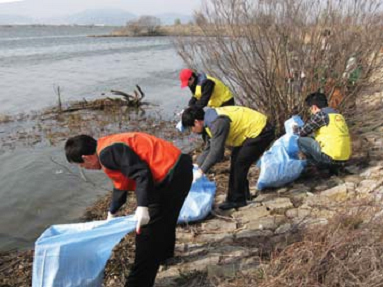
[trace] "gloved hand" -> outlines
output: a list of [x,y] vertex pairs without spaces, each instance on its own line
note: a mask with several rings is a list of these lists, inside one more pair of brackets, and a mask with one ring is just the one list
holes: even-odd
[[195,182],[202,177],[204,173],[203,172],[199,167],[197,170],[193,172],[193,183]]
[[135,213],[134,217],[137,221],[136,229],[136,233],[139,234],[141,233],[141,226],[147,225],[150,220],[149,211],[148,207],[138,206]]
[[193,168],[197,168],[198,170],[199,166],[197,164],[193,164]]
[[109,212],[111,211],[108,211],[107,218],[107,220],[111,220],[112,219],[116,217],[114,215]]

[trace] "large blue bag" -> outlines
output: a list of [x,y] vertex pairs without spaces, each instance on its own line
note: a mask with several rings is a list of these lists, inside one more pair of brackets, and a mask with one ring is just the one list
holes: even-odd
[[256,186],[258,190],[261,190],[268,187],[279,187],[293,181],[298,178],[306,165],[306,161],[298,159],[299,148],[297,142],[298,136],[293,133],[293,125],[303,126],[303,122],[299,116],[294,116],[285,122],[285,126],[286,134],[274,142],[274,143],[270,149],[264,153],[260,160],[259,164],[261,171]]
[[[115,218],[109,221],[104,220],[84,223],[57,225],[52,226],[42,233],[35,243],[35,252],[33,266],[32,287],[98,287],[102,285],[104,268],[114,248],[126,234],[135,230],[136,222],[133,218],[133,214],[128,216]],[[200,220],[207,216],[211,210],[214,199],[216,187],[214,183],[203,177],[194,183],[185,201],[180,214],[178,222],[190,222]]]

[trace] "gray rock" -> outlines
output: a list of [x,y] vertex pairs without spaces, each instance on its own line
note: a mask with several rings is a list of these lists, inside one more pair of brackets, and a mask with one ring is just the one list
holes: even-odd
[[269,237],[273,235],[273,232],[269,230],[243,230],[239,232],[235,235],[236,240],[237,239],[243,239],[257,237]]
[[203,234],[199,234],[195,239],[196,242],[210,243],[215,242],[221,241],[225,241],[226,243],[234,241],[233,240],[233,234],[225,233],[215,233],[217,234],[201,233]]
[[271,211],[280,212],[284,212],[284,211],[293,207],[293,205],[290,199],[288,198],[282,197],[271,200],[263,203],[266,208]]
[[209,233],[209,231],[219,231],[223,233],[232,232],[237,228],[237,226],[235,222],[229,222],[217,219],[213,219],[201,224],[202,229],[207,233]]
[[238,263],[232,263],[234,264],[216,265],[211,265],[207,266],[207,270],[208,276],[209,279],[220,278],[226,278],[231,279],[235,278],[237,273],[240,269],[240,267]]
[[321,196],[325,196],[331,199],[332,200],[339,201],[343,201],[347,199],[348,197],[347,190],[347,186],[344,184],[342,184],[321,192]]
[[286,223],[282,225],[277,228],[274,233],[276,234],[280,234],[289,232],[292,228],[292,224],[290,223]]
[[249,209],[240,210],[233,213],[233,216],[237,218],[240,218],[245,222],[253,221],[259,218],[269,215],[270,213],[265,206],[258,206],[260,207],[256,207]]
[[216,265],[219,263],[220,257],[221,256],[213,255],[208,255],[202,258],[198,258],[195,260],[191,262],[186,263],[178,267],[181,271],[182,272],[201,271],[206,271],[208,266],[212,265]]
[[266,216],[268,217],[263,217],[250,222],[246,225],[249,230],[261,230],[266,229],[275,230],[285,219],[285,217],[283,216]]

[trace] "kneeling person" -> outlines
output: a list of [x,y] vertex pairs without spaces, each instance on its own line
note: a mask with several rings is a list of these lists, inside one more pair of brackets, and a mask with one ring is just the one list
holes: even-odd
[[[337,169],[338,168],[344,165],[351,155],[351,142],[347,124],[343,116],[338,112],[328,106],[327,99],[323,93],[316,92],[307,96],[305,103],[310,109],[312,116],[303,127],[297,129],[296,133],[300,136],[298,143],[300,149],[306,156],[308,161],[319,167],[327,168],[336,173]],[[313,133],[314,134],[314,138],[308,136]]]
[[256,162],[274,139],[274,127],[267,122],[267,117],[259,112],[245,107],[233,106],[217,108],[208,108],[205,112],[202,108],[191,107],[185,110],[182,115],[182,124],[186,127],[191,127],[192,132],[200,134],[206,131],[209,138],[202,154],[198,157],[197,162],[199,169],[195,174],[197,178],[208,172],[211,167],[223,159],[225,146],[232,147],[230,170],[229,186],[226,201],[218,207],[223,210],[241,207],[246,205],[246,200],[250,195],[247,177],[251,165]]
[[189,155],[181,154],[181,151],[169,142],[144,133],[130,132],[103,137],[97,140],[87,135],[81,135],[73,137],[67,140],[65,147],[66,156],[69,162],[78,164],[82,167],[88,169],[102,169],[113,182],[114,186],[111,205],[108,214],[108,218],[112,217],[127,200],[127,192],[135,190],[137,201],[136,219],[137,217],[135,260],[130,274],[127,280],[126,286],[133,287],[152,287],[159,267],[160,263],[174,255],[176,225],[180,211],[191,186],[193,175],[192,159]]

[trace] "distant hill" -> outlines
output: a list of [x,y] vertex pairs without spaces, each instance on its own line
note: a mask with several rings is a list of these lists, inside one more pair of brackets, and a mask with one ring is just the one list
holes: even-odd
[[32,18],[24,16],[16,15],[4,15],[0,14],[0,25],[7,25],[26,24],[35,24],[36,22],[36,20]]
[[176,19],[179,19],[181,22],[181,24],[188,24],[191,20],[192,22],[193,18],[191,15],[187,15],[174,13],[163,13],[165,14],[161,14],[153,15],[156,17],[160,19],[162,25],[173,25]]
[[133,19],[137,17],[137,16],[131,13],[127,12],[123,10],[115,9],[99,9],[95,10],[86,10],[82,12],[78,13],[62,18],[61,21],[65,24],[90,25],[94,24],[97,25],[124,26],[125,26],[128,21]]
[[[139,18],[139,16],[120,9],[90,9],[74,14],[62,17],[56,17],[36,19],[18,15],[10,15],[0,14],[0,25],[30,24],[65,25],[95,25],[118,26],[125,26],[128,21]],[[161,14],[153,15],[161,20],[161,25],[173,25],[176,19],[180,20],[182,24],[187,24],[194,19],[191,15],[187,15],[174,13],[165,13]]]

